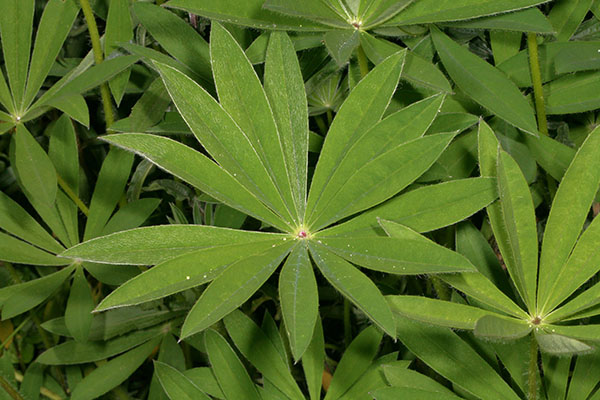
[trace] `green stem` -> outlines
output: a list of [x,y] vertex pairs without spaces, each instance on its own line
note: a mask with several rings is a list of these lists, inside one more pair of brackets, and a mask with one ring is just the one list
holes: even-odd
[[31,318],[29,315],[28,317],[23,320],[17,327],[17,328],[12,331],[10,335],[6,338],[0,346],[0,355],[3,354],[4,350],[7,345],[16,334],[24,327],[26,323],[28,323]]
[[528,375],[528,400],[537,400],[537,385],[538,363],[538,349],[537,342],[533,333],[531,334],[530,351],[530,355]]
[[451,296],[451,292],[448,288],[439,278],[433,276],[430,278],[434,289],[437,294],[439,299],[441,300],[450,301]]
[[352,340],[352,336],[351,313],[351,305],[348,299],[344,298],[343,320],[344,326],[344,340],[345,346],[347,349]]
[[527,34],[527,39],[530,65],[530,69],[534,92],[535,103],[539,132],[548,137],[548,131],[542,83],[539,60],[537,38],[536,34],[531,32]]
[[361,44],[357,50],[358,61],[361,74],[361,78],[363,78],[369,73],[369,69],[368,60],[363,48]]
[[59,185],[63,190],[71,199],[75,203],[85,216],[88,216],[89,212],[88,208],[77,195],[64,180],[58,173],[57,176],[57,180]]
[[12,399],[17,400],[24,400],[24,399],[14,387],[2,376],[0,376],[0,385],[4,390]]
[[[98,29],[93,12],[92,8],[88,0],[80,0],[80,4],[84,15],[90,36],[95,62],[96,64],[100,64],[103,60],[103,52]],[[110,127],[114,121],[114,117],[109,89],[107,83],[103,83],[100,88],[102,101],[105,114],[107,128]]]

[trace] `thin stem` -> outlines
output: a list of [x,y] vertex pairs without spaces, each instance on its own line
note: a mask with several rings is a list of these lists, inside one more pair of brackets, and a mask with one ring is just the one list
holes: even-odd
[[[86,22],[90,36],[95,62],[96,64],[100,64],[103,60],[103,52],[98,29],[89,0],[79,0]],[[114,117],[109,89],[107,83],[103,83],[100,88],[103,107],[105,114],[106,123],[107,127],[111,126],[114,121]]]
[[348,299],[344,298],[343,320],[344,326],[344,341],[346,349],[350,344],[352,340],[352,336],[351,313],[351,305]]
[[527,39],[530,65],[530,69],[534,92],[535,103],[539,132],[548,137],[548,131],[544,97],[543,92],[542,83],[539,60],[537,38],[536,34],[531,32],[527,34]]
[[17,328],[13,330],[9,336],[4,340],[0,346],[0,355],[3,354],[5,348],[12,339],[25,325],[25,324],[29,322],[31,318],[31,316],[29,316],[23,320],[17,327]]
[[4,390],[12,399],[17,400],[24,400],[24,399],[19,393],[4,377],[0,375],[0,385]]
[[361,78],[363,78],[369,73],[369,69],[368,60],[363,48],[361,44],[357,50],[358,61],[361,74]]
[[89,210],[87,206],[83,202],[58,173],[57,176],[57,180],[59,185],[63,190],[69,197],[75,203],[85,216],[88,216]]
[[537,400],[537,385],[538,363],[538,349],[537,342],[533,333],[531,334],[530,351],[530,355],[528,377],[528,400]]

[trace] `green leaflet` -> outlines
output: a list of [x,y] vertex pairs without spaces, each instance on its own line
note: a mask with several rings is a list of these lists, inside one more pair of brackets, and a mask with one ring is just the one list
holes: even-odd
[[408,25],[449,21],[463,20],[517,10],[537,5],[546,2],[543,0],[507,0],[500,2],[493,0],[423,0],[415,2],[405,10],[387,22],[387,25]]
[[42,364],[51,365],[64,365],[88,363],[109,358],[122,353],[150,340],[151,339],[162,334],[165,326],[158,326],[160,327],[146,330],[141,330],[106,341],[102,340],[98,341],[78,342],[74,340],[70,340],[50,348],[40,355],[36,361]]
[[520,36],[524,32],[533,32],[543,34],[550,34],[554,33],[554,28],[542,12],[537,8],[530,8],[525,10],[515,12],[496,15],[464,21],[447,24],[448,26],[467,29],[485,29],[496,30],[503,30],[519,32]]
[[273,113],[262,85],[252,66],[241,47],[233,37],[224,27],[217,23],[212,25],[210,47],[212,68],[220,104],[231,117],[248,138],[265,168],[276,190],[280,199],[273,199],[284,219],[299,222],[300,217],[294,210],[294,200],[291,194],[291,182],[286,167],[283,146],[287,143],[283,140],[275,122]]
[[589,345],[578,340],[556,334],[550,334],[535,330],[535,336],[541,351],[556,356],[567,356],[581,354],[586,354],[594,351],[594,348]]
[[525,136],[525,143],[538,164],[556,180],[561,181],[564,175],[575,154],[575,150],[557,141],[543,135],[536,138],[529,136]]
[[74,274],[69,296],[65,311],[65,323],[72,337],[79,342],[87,342],[93,318],[92,312],[94,308],[94,301],[93,296],[82,267],[77,267]]
[[[406,319],[402,324],[398,324],[398,337],[410,350],[438,373],[466,390],[470,393],[484,400],[505,399],[516,399],[520,398],[484,359],[462,339],[448,328],[441,328],[428,326]],[[472,374],[475,369],[478,374]]]
[[353,340],[344,353],[336,369],[332,380],[324,400],[332,400],[340,398],[350,387],[355,381],[359,377],[364,373],[377,354],[382,337],[382,333],[372,326],[365,329]]
[[166,5],[173,8],[183,9],[198,15],[215,20],[262,29],[321,31],[326,27],[319,23],[296,17],[287,16],[267,10],[263,9],[264,0],[250,0],[242,2],[235,0],[212,0],[200,2],[193,0],[171,0]]
[[100,235],[118,203],[122,195],[128,180],[133,162],[133,155],[130,153],[118,148],[112,148],[103,163],[99,173],[95,188],[94,193],[90,202],[89,211],[84,234],[84,240],[88,240]]
[[523,32],[501,31],[490,31],[490,38],[491,46],[494,58],[494,65],[498,66],[504,61],[514,56],[519,53],[521,42],[523,36]]
[[591,7],[593,0],[559,0],[554,3],[548,17],[556,33],[557,41],[568,41],[576,31]]
[[236,346],[248,361],[257,368],[262,375],[272,383],[290,399],[304,400],[304,396],[298,387],[285,361],[280,355],[270,339],[250,318],[240,311],[236,310],[224,318],[225,327]]
[[437,28],[432,28],[432,38],[439,55],[449,74],[460,89],[484,107],[516,127],[537,137],[537,127],[533,110],[531,106],[515,85],[505,75],[477,56],[450,39]]
[[309,140],[308,111],[304,83],[300,67],[292,42],[286,34],[274,32],[270,36],[266,55],[264,84],[267,97],[273,113],[281,141],[286,171],[288,171],[292,196],[296,211],[302,224],[306,205],[307,177],[307,163]]
[[286,235],[245,231],[201,225],[162,225],[129,230],[94,239],[73,247],[64,252],[61,256],[105,263],[140,265],[153,265],[189,253],[203,249],[229,245],[233,243],[240,244],[259,241],[265,239],[285,239]]
[[127,230],[139,227],[141,225],[150,217],[161,201],[161,199],[151,198],[144,198],[142,199],[134,200],[119,208],[119,210],[111,217],[102,230],[101,235],[103,236],[120,231]]
[[462,256],[429,240],[408,228],[392,222],[382,220],[381,225],[390,237],[347,237],[331,238],[319,236],[318,242],[334,253],[355,264],[371,269],[390,273],[411,275],[433,273],[450,273],[475,271],[473,265]]
[[204,335],[209,360],[212,366],[212,370],[224,395],[226,400],[244,399],[253,400],[261,400],[261,397],[243,365],[232,348],[220,334],[210,328]]
[[401,296],[387,296],[386,298],[393,312],[398,315],[397,321],[400,325],[407,318],[439,326],[461,329],[473,330],[478,320],[487,315],[492,315],[494,314],[483,309],[461,304],[418,296],[413,296],[403,295]]
[[57,184],[56,171],[49,157],[39,144],[24,126],[20,124],[16,128],[15,143],[15,165],[22,185],[27,194],[38,202],[48,206],[54,205],[57,189]]
[[371,320],[385,331],[385,332],[394,337],[395,322],[392,314],[384,298],[374,283],[356,268],[346,261],[327,250],[325,247],[317,243],[309,243],[309,247],[312,257],[320,271],[330,283],[333,286],[368,316]]
[[[105,58],[109,58],[112,52],[118,49],[119,43],[132,41],[133,37],[133,26],[129,8],[129,2],[126,0],[111,0],[106,22],[104,42],[104,52]],[[113,79],[108,82],[115,101],[118,107],[123,97],[131,73],[131,69],[129,68],[116,75]]]
[[318,287],[306,246],[297,246],[288,257],[280,273],[279,282],[279,294],[283,318],[288,336],[291,350],[295,359],[299,360],[310,344],[318,317]]
[[600,102],[595,94],[600,90],[600,72],[596,71],[586,71],[564,76],[549,83],[544,86],[544,96],[546,99],[546,110],[548,115],[559,114],[569,114],[582,112],[596,109],[600,107]]
[[557,74],[562,74],[566,73],[600,69],[600,53],[598,53],[598,42],[566,42],[571,44],[570,46],[566,46],[557,53],[554,63]]
[[[240,128],[223,107],[218,103],[202,88],[189,78],[173,68],[157,63],[156,65],[175,104],[186,122],[201,143],[219,164],[224,169],[252,193],[281,216],[287,226],[291,224],[291,217],[279,193],[259,152],[249,137]],[[280,150],[276,152],[281,155]]]
[[326,2],[318,0],[308,0],[302,3],[299,3],[293,0],[266,0],[263,6],[263,8],[279,13],[304,18],[310,21],[314,21],[335,28],[343,28],[350,29],[352,21],[352,14],[356,15],[356,10],[349,10],[342,5],[331,2]]
[[336,30],[325,33],[324,37],[324,43],[331,56],[335,61],[339,67],[345,66],[348,62],[353,53],[360,43],[360,34],[358,30]]
[[326,186],[338,167],[344,155],[353,144],[355,140],[376,124],[381,118],[397,85],[404,61],[405,52],[401,52],[389,57],[375,68],[364,78],[360,82],[350,94],[339,110],[328,132],[328,137],[323,146],[310,189],[306,214],[309,221],[314,220],[312,215]]
[[386,388],[382,388],[375,391],[371,394],[375,400],[391,400],[403,398],[409,398],[413,400],[457,400],[461,398],[451,393],[442,393],[431,390],[417,388],[401,387],[390,387]]
[[375,390],[387,387],[388,384],[382,372],[382,368],[384,365],[395,364],[407,364],[406,360],[396,361],[398,354],[397,352],[392,352],[380,357],[369,364],[367,369],[361,376],[356,379],[352,385],[339,399],[342,400],[350,400],[367,395],[369,395]]
[[600,129],[595,129],[588,137],[575,156],[565,175],[557,192],[547,222],[543,240],[540,261],[538,300],[539,310],[542,314],[548,311],[547,304],[554,283],[567,260],[579,236],[600,182],[600,168],[598,168],[600,147]]
[[315,326],[314,332],[310,343],[302,357],[301,362],[310,396],[310,400],[319,400],[321,397],[321,390],[324,367],[325,354],[323,330],[322,325],[321,318],[318,316]]
[[104,139],[111,143],[137,153],[169,172],[205,192],[224,203],[280,229],[286,230],[286,225],[249,190],[244,187],[235,177],[235,172],[231,174],[199,152],[171,139],[147,134],[121,134],[104,136]]
[[347,222],[332,227],[321,232],[322,236],[355,235],[371,235],[376,231],[381,232],[377,222],[377,218],[392,221],[406,226],[418,232],[427,232],[453,224],[466,218],[492,202],[497,198],[497,186],[494,178],[471,178],[467,179],[452,181],[439,184],[426,186],[410,191],[393,198],[374,208],[363,213]]
[[442,134],[428,135],[391,148],[374,157],[356,170],[330,199],[322,198],[314,207],[314,216],[309,219],[310,226],[315,226],[319,229],[348,216],[376,205],[386,200],[399,192],[415,180],[428,169],[447,147],[456,134]]
[[[408,365],[393,366],[391,365],[384,365],[382,369],[389,384],[393,387],[410,389],[425,390],[431,393],[431,392],[438,393],[449,396],[455,396],[450,398],[458,399],[458,397],[451,391],[447,388],[433,379],[425,375],[419,373],[413,370],[408,369]],[[378,390],[376,393],[387,391],[388,389],[383,390]]]
[[0,260],[21,264],[56,266],[65,265],[71,262],[68,260],[59,258],[54,255],[42,250],[5,233],[0,232],[0,237],[2,240],[0,243]]
[[543,328],[545,332],[559,335],[585,341],[588,341],[598,346],[600,339],[600,325],[588,324],[590,325],[574,325],[570,326],[554,325],[548,325]]
[[205,400],[211,399],[190,379],[173,367],[165,363],[156,360],[154,363],[155,372],[165,392],[171,400],[194,400],[198,399]]
[[[423,87],[432,89],[438,92],[451,93],[452,91],[450,84],[442,72],[430,62],[411,51],[407,51],[405,64],[402,72],[401,79],[406,80],[411,83]],[[362,46],[368,58],[376,65],[383,61],[387,57],[403,49],[395,43],[372,36],[366,32],[362,32],[360,38]]]
[[198,76],[202,78],[203,87],[210,88],[213,86],[210,67],[210,56],[208,43],[188,24],[173,13],[151,3],[137,2],[133,6],[133,11],[142,24],[167,52],[180,62],[185,65]]
[[[352,179],[363,188],[362,193],[367,192],[367,185],[374,183],[378,179],[375,174],[370,180],[359,181],[357,175],[361,167],[365,167],[371,162],[375,163],[369,170],[376,169],[380,171],[377,175],[387,177],[382,161],[375,161],[380,157],[382,157],[391,150],[421,137],[427,130],[436,116],[443,101],[443,96],[435,96],[413,104],[391,115],[359,135],[340,158],[314,208],[315,212],[327,213],[331,215],[334,212],[327,212],[328,206]],[[396,165],[406,168],[409,162],[407,158],[408,154],[427,159],[423,149],[410,146],[399,154],[389,157],[396,157]],[[403,174],[396,174],[408,177],[416,173],[407,167]],[[424,144],[428,150],[434,147],[434,143]],[[406,154],[403,163],[401,154]],[[340,207],[334,209],[339,211]]]
[[2,38],[2,48],[11,90],[15,105],[19,113],[23,111],[22,102],[25,89],[30,56],[30,50],[35,3],[35,0],[2,0],[0,3],[0,8],[5,11],[0,14],[0,31]]
[[228,266],[246,257],[262,253],[270,249],[273,245],[281,242],[281,238],[259,237],[247,243],[239,243],[233,240],[223,245],[190,252],[168,260],[157,265],[123,284],[104,299],[97,308],[98,311],[146,302],[164,297],[211,281],[221,274]]
[[532,331],[533,327],[529,322],[517,319],[504,317],[496,315],[486,315],[479,319],[474,326],[474,332],[475,336],[492,341],[499,341],[514,340],[526,336]]
[[73,0],[64,1],[58,0],[50,0],[47,4],[42,15],[37,32],[27,80],[27,85],[23,101],[23,107],[26,108],[31,104],[42,85],[50,70],[78,14],[79,8],[78,4]]
[[497,169],[498,182],[500,197],[500,203],[503,219],[503,224],[506,229],[509,246],[507,250],[511,252],[511,257],[507,259],[506,266],[520,294],[530,311],[534,310],[536,306],[536,294],[538,247],[537,230],[534,206],[527,183],[517,163],[505,152],[499,149]]
[[247,257],[233,264],[217,277],[206,289],[188,314],[182,327],[181,338],[186,338],[209,327],[238,307],[252,296],[272,274],[294,245],[294,241],[290,240],[279,245],[273,245],[271,249],[259,254]]
[[48,251],[57,253],[65,250],[39,223],[16,202],[2,192],[0,192],[0,227],[9,233]]
[[74,388],[71,399],[76,400],[89,400],[97,398],[101,395],[109,391],[124,381],[140,366],[141,366],[154,349],[159,343],[160,339],[156,338],[120,356],[113,359],[97,368],[88,375]]
[[29,310],[40,304],[55,292],[70,275],[74,269],[74,264],[46,276],[19,284],[6,287],[0,291],[0,296],[2,308],[2,319],[6,319],[11,318]]

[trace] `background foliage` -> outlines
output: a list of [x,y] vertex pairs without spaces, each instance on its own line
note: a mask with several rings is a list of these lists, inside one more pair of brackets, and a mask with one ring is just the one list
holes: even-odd
[[370,399],[600,399],[599,244],[600,130],[596,128],[600,98],[600,0],[303,0],[137,0],[0,0],[1,71],[0,89],[0,398],[13,399]]

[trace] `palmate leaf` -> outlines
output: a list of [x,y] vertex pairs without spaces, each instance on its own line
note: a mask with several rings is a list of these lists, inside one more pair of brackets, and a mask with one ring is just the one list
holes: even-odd
[[[395,195],[416,179],[439,157],[455,134],[425,134],[439,112],[444,96],[433,96],[382,119],[400,78],[406,53],[401,51],[383,60],[359,82],[341,107],[325,140],[305,209],[307,162],[307,108],[300,68],[291,41],[282,33],[272,34],[267,49],[264,90],[250,62],[228,31],[213,23],[211,58],[220,103],[183,73],[165,64],[155,63],[167,90],[192,132],[214,160],[191,148],[167,138],[141,134],[107,135],[106,141],[139,154],[229,206],[255,217],[283,233],[266,233],[202,226],[163,226],[128,230],[91,240],[65,251],[62,256],[94,262],[156,266],[126,283],[105,299],[98,310],[142,303],[210,282],[184,321],[181,337],[185,338],[208,328],[248,300],[283,262],[279,288],[283,315],[293,354],[297,359],[306,353],[312,362],[317,359],[313,344],[318,302],[313,262],[331,284],[388,334],[394,335],[394,318],[377,286],[352,263],[377,270],[416,274],[442,272],[467,272],[476,270],[465,258],[424,239],[372,237],[362,241],[360,234],[333,238],[318,229],[378,204]],[[413,191],[408,202],[389,210],[390,216],[405,206],[415,222],[420,213],[427,215],[423,229],[435,229],[469,216],[496,198],[495,179],[477,178],[439,186],[430,192]],[[423,197],[437,192],[439,201],[421,208]],[[361,223],[369,229],[378,222],[376,212]],[[350,160],[359,157],[365,165],[357,174]],[[405,251],[407,243],[414,244],[414,255]],[[312,366],[311,380],[320,375]],[[438,209],[443,204],[448,206],[443,216]],[[230,58],[234,59],[241,68],[232,68]],[[347,254],[347,245],[353,246],[355,254]],[[282,80],[289,84],[281,90]],[[289,66],[281,70],[280,63]]]

